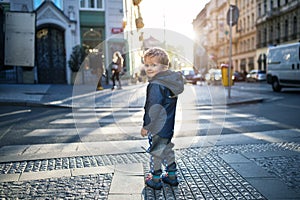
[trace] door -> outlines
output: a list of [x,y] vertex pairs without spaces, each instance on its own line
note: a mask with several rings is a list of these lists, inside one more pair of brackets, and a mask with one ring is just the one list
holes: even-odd
[[36,56],[38,76],[38,83],[45,83],[52,84],[50,83],[59,84],[66,84],[66,63],[64,34],[63,30],[59,28],[54,26],[48,25],[48,26],[38,29],[36,36],[37,36],[36,43]]

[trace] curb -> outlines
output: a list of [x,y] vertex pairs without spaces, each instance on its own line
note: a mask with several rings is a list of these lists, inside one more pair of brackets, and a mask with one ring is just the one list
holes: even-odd
[[243,100],[235,102],[232,102],[226,103],[226,105],[231,106],[244,104],[248,104],[261,103],[267,100],[263,98],[256,98],[254,99],[248,100],[244,100],[243,102]]
[[[6,101],[0,100],[0,106],[22,106],[41,107],[47,107],[66,108],[85,108],[83,107],[75,107],[70,104],[53,104],[49,103],[33,102],[27,101],[23,102],[19,101]],[[232,102],[228,102],[225,104],[213,104],[215,105],[209,104],[199,104],[196,106],[225,106],[223,105],[231,106],[245,104],[252,104],[265,102],[268,99],[262,98],[256,98],[254,99],[247,100],[243,100]],[[94,107],[96,108],[100,108],[100,107]]]
[[5,101],[5,102],[0,100],[0,106],[23,106],[40,107],[50,107],[67,108],[72,108],[72,106],[70,105],[66,105],[62,104],[58,105],[46,103],[34,102],[30,102],[26,101],[28,102],[14,101]]

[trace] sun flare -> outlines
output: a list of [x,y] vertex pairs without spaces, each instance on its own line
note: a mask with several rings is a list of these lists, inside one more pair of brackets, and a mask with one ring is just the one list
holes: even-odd
[[204,7],[210,0],[188,0],[184,1],[180,0],[143,0],[140,5],[141,7],[141,13],[144,20],[145,28],[159,28],[166,29],[177,32],[186,36],[194,40],[195,35],[192,24],[193,21]]

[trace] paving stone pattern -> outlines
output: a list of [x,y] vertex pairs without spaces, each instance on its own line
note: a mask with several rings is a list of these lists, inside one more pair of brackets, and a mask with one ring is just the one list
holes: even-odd
[[109,190],[111,183],[112,178],[112,174],[99,175],[95,174],[95,175],[82,176],[78,176],[69,178],[64,177],[60,178],[54,178],[38,180],[32,181],[16,182],[0,183],[0,198],[3,199],[99,199],[103,200],[107,199]]
[[278,156],[280,157],[263,158],[259,158],[253,159],[256,163],[267,171],[278,176],[279,177],[286,183],[289,188],[296,189],[300,189],[300,172],[299,168],[300,164],[300,156],[294,156],[288,157]]
[[[180,182],[179,187],[171,187],[165,184],[161,191],[155,191],[146,187],[144,191],[145,199],[233,199],[266,199],[259,192],[219,156],[223,154],[272,151],[283,150],[287,150],[300,151],[300,146],[296,143],[273,143],[271,144],[255,144],[243,145],[217,146],[211,149],[205,148],[193,148],[177,150],[178,175]],[[107,197],[113,174],[96,174],[87,176],[77,176],[69,178],[54,178],[41,180],[18,182],[10,182],[0,183],[0,198],[16,199],[17,198],[37,198],[78,199],[107,199]],[[102,166],[118,164],[143,163],[144,171],[149,171],[148,162],[148,155],[144,153],[132,153],[130,154],[106,155],[64,158],[5,163],[0,163],[0,174],[9,174],[63,169],[80,168]],[[262,157],[253,159],[256,163],[283,180],[290,188],[299,188],[299,171],[297,167],[299,164],[299,156],[286,157],[282,156],[278,157],[266,158]]]

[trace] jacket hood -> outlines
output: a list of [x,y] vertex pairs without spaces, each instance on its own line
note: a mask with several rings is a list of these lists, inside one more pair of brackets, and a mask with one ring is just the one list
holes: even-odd
[[150,80],[148,81],[151,83],[157,83],[162,85],[170,89],[173,93],[176,96],[182,93],[184,89],[184,82],[182,76],[180,72],[176,72],[168,70],[167,70],[159,73]]

